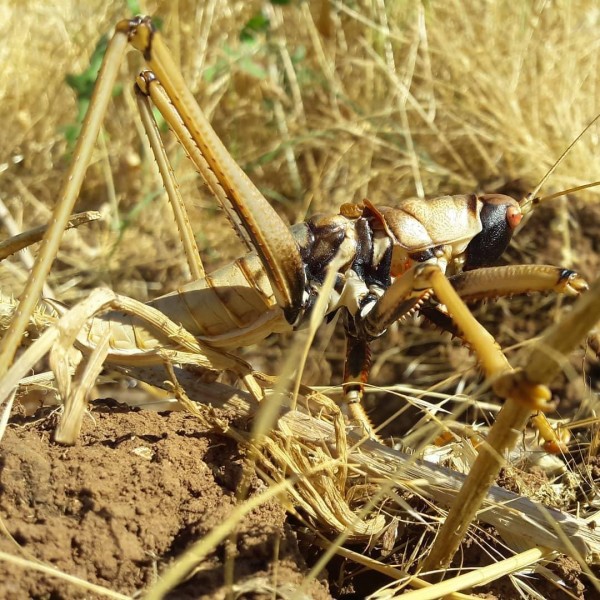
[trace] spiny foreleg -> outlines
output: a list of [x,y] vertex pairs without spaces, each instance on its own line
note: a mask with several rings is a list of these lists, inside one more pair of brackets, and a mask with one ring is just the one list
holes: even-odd
[[[418,270],[414,267],[395,280],[392,286],[380,297],[370,293],[363,298],[355,314],[346,313],[345,329],[346,333],[346,354],[343,384],[344,397],[351,418],[363,431],[368,437],[381,441],[362,404],[364,393],[364,387],[368,380],[371,364],[371,341],[380,336],[391,323],[414,311],[431,295],[431,289],[429,285],[422,286],[415,277]],[[373,311],[375,316],[371,318]]]
[[508,452],[513,448],[534,412],[546,409],[552,394],[546,385],[560,364],[558,359],[547,360],[555,355],[560,356],[575,343],[598,317],[599,312],[597,296],[584,303],[589,294],[585,296],[578,306],[585,319],[579,314],[567,319],[569,323],[556,328],[546,335],[535,357],[524,369],[514,370],[493,338],[475,318],[450,282],[437,265],[418,264],[396,279],[367,314],[355,316],[354,325],[359,333],[366,338],[378,336],[393,322],[402,316],[410,304],[420,293],[424,298],[430,291],[446,308],[462,338],[474,352],[486,376],[486,382],[505,402],[481,448],[478,456],[429,556],[422,565],[423,570],[434,570],[446,567],[456,550],[490,486],[496,478]]
[[597,280],[575,304],[570,312],[560,321],[548,329],[536,342],[531,352],[524,361],[522,369],[506,371],[493,381],[493,387],[497,394],[507,400],[486,440],[486,444],[482,449],[440,532],[429,556],[423,564],[423,570],[444,570],[450,562],[472,519],[481,505],[481,501],[495,478],[497,471],[493,466],[503,461],[502,454],[497,454],[498,442],[511,418],[524,408],[524,402],[530,405],[532,399],[542,400],[548,392],[546,385],[564,368],[566,357],[581,342],[600,318],[600,280]]
[[[510,265],[505,266],[481,268],[461,273],[448,278],[453,287],[462,300],[467,304],[481,300],[489,300],[536,292],[540,293],[547,292],[561,293],[570,296],[576,296],[588,289],[587,281],[573,270],[547,265]],[[435,325],[459,338],[460,334],[446,310],[432,303],[426,303],[419,308],[419,312]]]
[[466,302],[483,299],[490,299],[534,292],[553,292],[572,296],[576,296],[589,288],[587,281],[576,272],[572,270],[554,266],[544,265],[511,265],[504,266],[481,268],[471,271],[464,272],[448,278],[452,285],[462,299]]
[[[482,300],[490,300],[535,292],[551,292],[564,294],[570,296],[576,296],[589,289],[586,280],[573,270],[547,265],[511,265],[495,267],[483,268],[461,273],[448,278],[453,287],[462,300],[467,303]],[[531,419],[534,426],[543,440],[543,446],[548,452],[558,453],[567,451],[568,432],[554,430],[544,413],[541,411]],[[460,338],[463,336],[445,307],[427,304],[418,311],[437,326]]]

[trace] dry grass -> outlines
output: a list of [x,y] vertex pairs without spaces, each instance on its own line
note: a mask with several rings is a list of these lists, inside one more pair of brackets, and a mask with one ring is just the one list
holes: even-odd
[[[367,1],[331,3],[331,24],[321,20],[320,2],[294,3],[280,8],[269,3],[214,0],[142,3],[142,11],[163,18],[162,30],[190,86],[231,153],[291,224],[315,212],[336,212],[339,204],[368,198],[378,204],[392,204],[395,198],[492,190],[518,179],[517,189],[531,190],[569,143],[600,110],[599,11],[590,0],[567,2],[458,1],[422,3]],[[0,97],[5,116],[0,145],[0,197],[22,230],[46,222],[68,163],[64,126],[74,121],[78,108],[74,94],[64,83],[65,75],[84,71],[98,38],[129,12],[125,2],[63,2],[59,8],[11,1],[0,9],[1,60]],[[88,295],[90,290],[106,284],[119,292],[144,301],[172,289],[188,277],[185,261],[133,108],[129,80],[142,63],[131,52],[123,91],[111,104],[104,145],[99,143],[77,209],[103,212],[104,222],[67,234],[48,283],[58,299],[72,303]],[[463,369],[465,357],[454,345],[439,349],[436,336],[412,324],[386,339],[387,361],[375,365],[383,380],[410,380],[416,391],[439,387],[454,392],[473,392],[477,378],[473,368]],[[189,206],[201,250],[209,266],[219,265],[244,251],[231,241],[231,231],[178,147],[169,141],[169,149]],[[600,179],[600,140],[597,127],[581,139],[542,192],[546,193]],[[29,269],[17,259],[1,263],[0,284],[3,296],[20,293]],[[563,265],[587,262],[571,250],[570,232],[578,232],[578,222],[565,227],[569,213],[565,204],[549,222],[560,225]],[[254,43],[240,43],[240,32],[261,7],[270,22],[267,33],[258,34]],[[525,229],[512,255],[521,262],[539,262],[537,242]],[[518,331],[509,323],[497,328],[502,344],[519,344],[544,326]],[[532,320],[549,300],[530,300],[513,306]],[[325,385],[330,375],[317,358],[307,380]],[[260,367],[269,368],[281,352],[273,346],[255,359]],[[499,313],[491,309],[481,317],[493,327]],[[334,345],[327,350],[339,370],[339,349]],[[592,191],[580,196],[591,201],[598,196]],[[415,428],[413,421],[395,430]],[[403,398],[420,401],[409,391]]]

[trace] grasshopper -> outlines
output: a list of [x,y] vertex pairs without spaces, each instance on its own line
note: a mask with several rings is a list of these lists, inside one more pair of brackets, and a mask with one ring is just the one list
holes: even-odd
[[[51,253],[75,201],[124,51],[129,43],[142,53],[148,66],[137,78],[136,91],[140,112],[168,194],[174,206],[180,206],[176,183],[153,121],[150,102],[158,108],[236,229],[252,252],[208,276],[192,242],[188,242],[187,254],[195,281],[148,303],[149,309],[158,311],[206,346],[227,351],[262,340],[271,333],[291,331],[306,326],[330,272],[333,284],[327,292],[325,315],[341,312],[347,343],[343,390],[350,414],[371,438],[377,435],[360,404],[371,363],[371,342],[402,317],[417,311],[436,324],[456,334],[473,349],[488,379],[494,380],[511,368],[492,337],[473,317],[465,304],[471,301],[523,293],[551,291],[576,296],[588,288],[586,281],[573,270],[545,265],[493,266],[506,248],[524,216],[543,200],[535,196],[540,188],[520,201],[501,194],[471,194],[399,200],[392,207],[376,206],[369,201],[342,205],[337,215],[317,215],[290,229],[231,157],[186,86],[161,37],[146,16],[119,22],[103,63],[61,201],[40,253]],[[90,320],[78,344],[94,348],[102,334],[108,336],[108,360],[121,364],[144,364],[162,361],[158,350],[174,338],[150,326],[139,314],[112,312]],[[43,280],[50,262],[39,261],[21,301],[21,310],[0,349],[2,359],[14,352],[31,303],[37,300],[36,283]],[[183,231],[188,227],[184,214],[177,218]]]

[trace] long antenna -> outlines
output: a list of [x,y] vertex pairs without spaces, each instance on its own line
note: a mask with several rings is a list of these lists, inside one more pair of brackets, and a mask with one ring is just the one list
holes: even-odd
[[599,184],[599,182],[588,184],[560,192],[551,196],[548,196],[542,199],[536,198],[539,191],[548,179],[554,172],[574,146],[580,139],[600,117],[599,112],[594,119],[582,130],[555,162],[532,192],[527,195],[520,203],[522,213],[527,214],[532,210],[533,206],[539,204],[542,200],[546,200],[579,190],[594,186]]

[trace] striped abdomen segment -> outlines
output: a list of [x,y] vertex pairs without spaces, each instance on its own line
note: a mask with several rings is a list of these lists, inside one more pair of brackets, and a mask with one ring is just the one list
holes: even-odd
[[[148,305],[158,310],[200,340],[208,342],[211,346],[231,349],[259,342],[271,333],[287,331],[291,328],[277,304],[268,279],[256,254],[252,253],[220,269],[203,279],[191,282],[175,291],[151,301]],[[82,343],[87,346],[93,346],[97,343],[100,333],[108,327],[110,331],[110,359],[118,360],[122,364],[139,364],[155,361],[151,358],[159,348],[174,348],[173,342],[160,334],[135,315],[113,311],[93,320]]]
[[277,304],[268,278],[257,255],[251,253],[197,281],[190,283],[171,293],[151,301],[150,305],[158,309],[198,338],[218,347],[234,348],[251,344],[261,340],[271,333],[291,330]]

